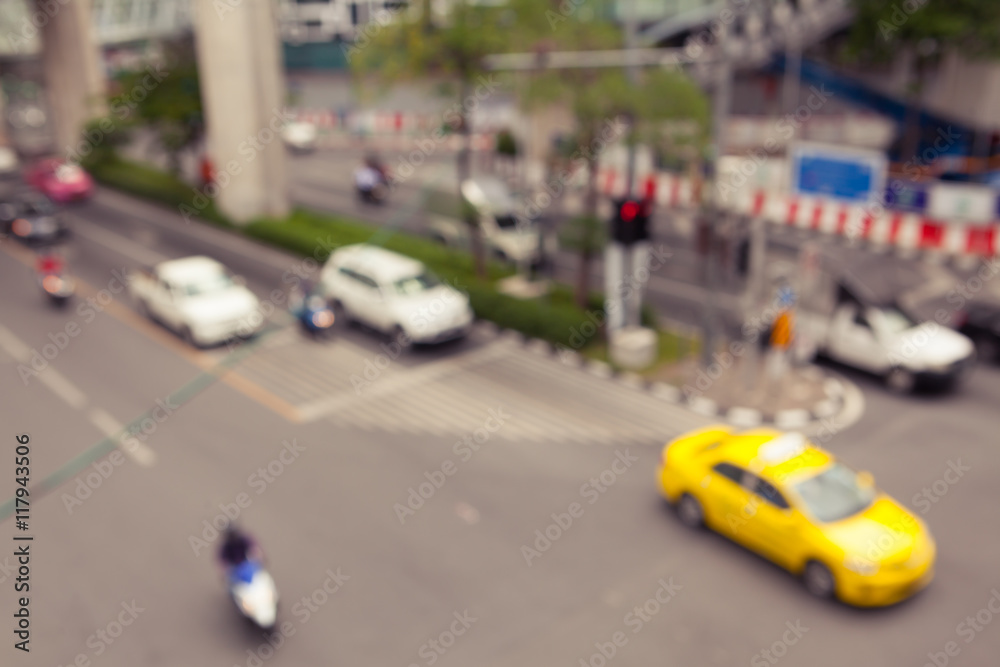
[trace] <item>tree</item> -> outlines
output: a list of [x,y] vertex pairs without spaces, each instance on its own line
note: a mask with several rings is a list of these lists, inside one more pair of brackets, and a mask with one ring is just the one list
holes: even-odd
[[[702,139],[708,135],[708,104],[700,90],[683,73],[663,70],[648,70],[640,73],[638,85],[633,84],[622,69],[614,68],[574,69],[542,71],[534,77],[525,100],[528,107],[562,102],[570,108],[575,120],[575,128],[569,142],[575,147],[571,160],[586,171],[586,184],[583,219],[596,220],[599,192],[597,181],[598,162],[605,149],[620,141],[632,143],[646,140],[660,146],[665,140],[664,123],[671,121],[691,121],[695,135]],[[576,51],[622,49],[622,33],[619,27],[603,20],[582,20],[578,17],[590,2],[570,15],[555,10],[561,3],[552,3],[544,11],[547,24],[551,24],[554,35],[540,38],[535,47],[542,55],[546,50]],[[580,254],[579,275],[576,287],[576,303],[584,309],[588,303],[590,261],[601,248],[577,243]],[[536,19],[529,25],[540,25]]]
[[[424,0],[413,9],[403,9],[390,17],[382,15],[366,28],[354,45],[347,49],[346,56],[351,68],[360,79],[372,74],[384,84],[407,79],[437,77],[457,84],[457,101],[443,116],[450,130],[459,132],[463,138],[457,158],[458,193],[461,198],[461,184],[471,176],[470,113],[498,87],[497,76],[486,71],[483,66],[483,57],[517,48],[521,32],[516,28],[523,0],[513,0],[505,6],[488,6],[452,0],[444,17],[432,14],[431,0]],[[471,207],[464,207],[464,221],[468,225],[477,274],[486,277],[484,249],[478,220]],[[441,141],[444,130],[438,130],[433,139]]]
[[920,102],[927,74],[947,52],[953,51],[972,59],[1000,57],[1000,4],[994,0],[915,0],[909,3],[892,0],[853,0],[856,15],[848,41],[847,57],[857,62],[889,62],[904,54],[912,57],[908,98],[909,110],[901,157],[904,161],[913,158],[919,147],[919,124]]
[[154,131],[158,144],[167,153],[171,172],[177,176],[180,171],[180,154],[197,143],[203,136],[204,124],[197,65],[191,44],[174,44],[167,50],[164,65],[153,70],[159,73],[152,77],[147,69],[125,73],[118,81],[119,93],[111,98],[111,113],[127,126],[148,127]]

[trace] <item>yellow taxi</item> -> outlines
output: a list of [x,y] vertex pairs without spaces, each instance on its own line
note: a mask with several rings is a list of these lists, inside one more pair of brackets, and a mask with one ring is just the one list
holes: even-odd
[[820,597],[834,597],[854,606],[882,606],[897,603],[924,588],[932,580],[936,547],[925,523],[875,487],[871,474],[855,472],[800,434],[764,429],[737,432],[723,424],[685,434],[665,445],[657,474],[663,495],[674,506],[681,521],[692,528],[705,525],[756,552],[802,578],[808,591]]

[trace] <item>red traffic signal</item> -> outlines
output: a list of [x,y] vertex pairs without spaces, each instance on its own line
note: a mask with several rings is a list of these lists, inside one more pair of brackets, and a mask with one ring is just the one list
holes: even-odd
[[621,206],[619,216],[624,222],[630,222],[635,219],[640,212],[640,205],[638,202],[631,200],[626,200]]

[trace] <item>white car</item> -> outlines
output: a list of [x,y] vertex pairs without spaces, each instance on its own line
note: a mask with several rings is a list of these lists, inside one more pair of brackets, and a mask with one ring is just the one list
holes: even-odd
[[285,144],[292,150],[298,152],[309,152],[315,150],[318,144],[318,129],[316,125],[312,123],[301,121],[295,121],[287,124],[281,129],[281,137]]
[[130,293],[137,302],[141,311],[180,334],[189,343],[198,347],[220,343],[238,337],[246,338],[257,332],[263,323],[261,304],[256,296],[244,286],[242,279],[231,275],[222,264],[208,257],[195,256],[159,263],[148,273],[139,272],[132,275],[129,284]]
[[463,337],[468,333],[475,317],[467,295],[452,287],[441,283],[421,262],[376,246],[360,244],[343,247],[330,255],[321,274],[321,283],[326,295],[347,320],[356,321],[382,333],[393,336],[402,346],[411,343],[430,344]]

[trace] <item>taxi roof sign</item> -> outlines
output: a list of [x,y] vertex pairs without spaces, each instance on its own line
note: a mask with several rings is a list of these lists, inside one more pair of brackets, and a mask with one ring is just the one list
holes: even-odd
[[772,440],[761,446],[758,452],[758,459],[765,464],[772,465],[783,463],[802,455],[807,450],[807,441],[804,435],[800,433],[788,433]]

